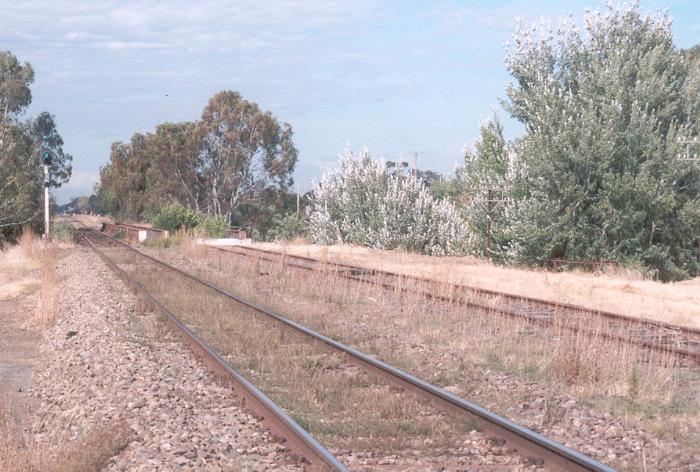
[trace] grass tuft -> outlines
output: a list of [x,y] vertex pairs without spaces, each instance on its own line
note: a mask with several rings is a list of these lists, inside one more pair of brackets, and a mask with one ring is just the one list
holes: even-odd
[[121,422],[115,422],[91,431],[78,440],[61,444],[54,450],[38,443],[21,429],[12,419],[7,412],[4,403],[0,403],[0,471],[25,472],[96,472],[103,469],[113,457],[126,448],[133,438],[133,433],[127,425]]
[[35,323],[39,326],[44,327],[53,326],[56,316],[56,306],[58,302],[58,280],[56,272],[56,254],[52,248],[46,247],[39,253],[38,257],[40,258],[41,270],[40,295],[35,316]]

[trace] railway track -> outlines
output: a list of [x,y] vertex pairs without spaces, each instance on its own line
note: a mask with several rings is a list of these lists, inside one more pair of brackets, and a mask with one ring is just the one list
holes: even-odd
[[336,276],[363,283],[420,295],[425,297],[523,320],[535,325],[550,326],[554,324],[570,331],[636,345],[658,352],[671,354],[691,365],[700,365],[700,330],[676,325],[563,303],[557,303],[546,300],[509,294],[486,289],[442,282],[434,280],[337,262],[322,261],[317,259],[244,246],[221,247],[207,246],[212,249],[267,261],[306,271],[331,271]]
[[[268,310],[158,259],[143,253],[127,244],[92,229],[80,228],[80,235],[120,276],[128,281],[152,303],[165,311],[169,318],[184,334],[196,352],[200,352],[213,370],[226,378],[237,377],[236,382],[240,382],[241,375],[220,356],[209,347],[181,321],[112,259],[99,248],[103,245],[125,251],[146,263],[153,264],[209,290],[213,295],[225,297],[270,320],[305,337],[309,340],[341,355],[351,363],[393,385],[410,392],[425,400],[435,407],[457,417],[475,421],[484,429],[504,440],[521,456],[536,459],[552,470],[599,471],[609,471],[613,469],[541,435],[518,425],[477,405],[385,363],[375,358],[314,331],[275,312]],[[267,417],[271,415],[277,418],[270,426],[275,432],[289,439],[296,449],[313,464],[320,464],[333,470],[344,470],[342,464],[331,456],[327,457],[312,445],[321,445],[307,433],[300,439],[290,439],[288,434],[299,434],[298,425],[287,416],[290,422],[278,425],[281,409],[273,407],[270,411],[260,411],[261,416]],[[258,395],[267,397],[244,379],[246,395],[255,397],[253,403],[262,403]]]
[[106,247],[129,247],[120,241],[93,229],[85,227],[77,229],[80,241],[89,246],[116,274],[149,302],[164,312],[170,322],[183,336],[194,353],[221,379],[232,386],[245,400],[246,406],[262,418],[267,427],[275,434],[287,440],[290,448],[308,461],[314,470],[348,471],[346,467],[331,453],[284,411],[209,346],[171,311],[152,295],[136,280],[118,266],[101,248]]

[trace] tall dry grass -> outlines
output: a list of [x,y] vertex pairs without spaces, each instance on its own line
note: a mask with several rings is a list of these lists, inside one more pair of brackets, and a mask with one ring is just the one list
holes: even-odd
[[[460,358],[478,364],[492,364],[510,372],[532,373],[585,393],[625,394],[630,373],[638,377],[639,394],[659,399],[672,396],[681,369],[678,360],[670,353],[645,350],[632,343],[611,341],[604,335],[613,334],[622,338],[637,338],[639,327],[619,325],[615,332],[601,319],[580,319],[575,326],[581,331],[571,332],[571,323],[560,316],[554,316],[552,324],[545,326],[411,294],[411,289],[419,293],[429,291],[437,295],[450,298],[455,296],[449,283],[436,289],[417,280],[401,279],[393,292],[382,287],[369,285],[346,279],[327,267],[319,272],[298,271],[283,262],[273,264],[257,259],[210,250],[203,255],[201,246],[191,256],[188,269],[204,278],[319,329],[353,345],[370,344],[372,349],[400,362],[406,362],[402,355],[379,343],[368,342],[371,338],[381,339],[388,335],[402,336],[413,341],[460,353]],[[662,337],[663,331],[646,333],[650,340]],[[487,304],[499,305],[498,297],[487,300]],[[354,324],[361,328],[347,329]]]
[[25,227],[23,230],[18,242],[21,251],[26,258],[33,261],[37,261],[42,250],[42,246],[41,239],[36,235],[33,232],[29,227]]
[[56,267],[57,259],[56,248],[49,242],[43,241],[28,228],[25,228],[20,238],[19,243],[22,252],[26,258],[39,265],[40,269],[40,281],[39,300],[33,322],[40,327],[47,327],[53,325],[56,315],[56,306],[58,302],[58,280],[56,272]]
[[4,403],[0,401],[0,472],[96,472],[103,469],[109,461],[129,444],[133,437],[133,433],[124,423],[116,422],[97,428],[75,441],[67,441],[63,438],[58,438],[58,444],[47,445],[36,442],[32,436],[22,430],[20,426],[8,414]]
[[645,279],[638,269],[628,268],[607,269],[599,273],[577,271],[565,272],[555,272],[510,266],[500,266],[472,257],[438,257],[393,251],[385,251],[349,245],[324,246],[305,244],[271,243],[256,243],[254,247],[278,251],[285,251],[290,254],[348,263],[370,268],[429,278],[450,283],[461,284],[554,301],[571,303],[593,308],[682,325],[700,328],[700,278],[673,283],[663,283]]

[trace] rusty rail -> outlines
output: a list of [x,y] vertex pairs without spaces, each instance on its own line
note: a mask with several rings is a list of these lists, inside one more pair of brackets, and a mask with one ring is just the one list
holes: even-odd
[[[289,441],[289,447],[309,462],[314,470],[348,471],[347,468],[309,433],[305,430],[281,408],[234,368],[222,357],[193,332],[174,314],[153,296],[137,281],[122,269],[102,251],[97,246],[86,233],[100,233],[93,229],[79,230],[79,233],[89,245],[116,274],[149,302],[164,312],[170,321],[181,333],[194,353],[215,375],[228,384],[243,397],[245,406],[261,417],[264,424],[277,435]],[[109,238],[108,243],[113,244],[116,239],[102,234],[101,238]],[[119,241],[121,247],[130,247]]]
[[388,382],[412,392],[425,399],[434,405],[458,415],[463,415],[480,421],[482,426],[493,434],[507,441],[522,455],[543,460],[546,466],[556,471],[588,471],[613,472],[613,469],[559,443],[521,426],[484,408],[381,361],[360,351],[314,331],[273,311],[246,300],[198,277],[142,252],[121,241],[122,246],[150,261],[185,277],[256,312],[304,335],[334,351],[344,354],[347,359],[359,367],[383,378]]

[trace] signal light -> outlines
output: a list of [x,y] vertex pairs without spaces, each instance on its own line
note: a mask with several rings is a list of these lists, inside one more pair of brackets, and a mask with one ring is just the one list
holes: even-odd
[[42,159],[44,164],[47,165],[51,163],[51,156],[49,152],[48,151],[44,151],[42,154]]

